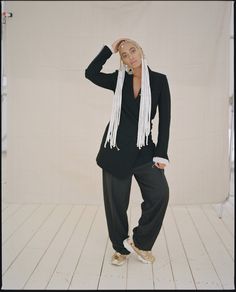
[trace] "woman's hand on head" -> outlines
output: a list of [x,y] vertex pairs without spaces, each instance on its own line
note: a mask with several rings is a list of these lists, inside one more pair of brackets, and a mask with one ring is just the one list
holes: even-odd
[[121,42],[128,39],[129,38],[119,38],[119,39],[115,41],[112,45],[112,46],[114,53],[117,53],[118,52],[118,48]]

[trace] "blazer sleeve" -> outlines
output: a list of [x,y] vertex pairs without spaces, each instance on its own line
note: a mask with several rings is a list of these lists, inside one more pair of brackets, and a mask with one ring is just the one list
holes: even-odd
[[115,91],[117,78],[118,74],[118,70],[112,73],[107,73],[99,72],[102,70],[103,66],[107,60],[113,53],[109,47],[105,45],[104,45],[100,52],[99,53],[92,61],[85,70],[85,77],[95,84],[101,87]]
[[160,94],[158,106],[159,116],[158,135],[157,144],[154,151],[154,156],[155,156],[166,159],[169,161],[169,158],[167,153],[168,149],[169,137],[170,128],[171,114],[171,97],[169,87],[168,80],[166,75],[164,75],[164,79],[163,79],[161,92]]

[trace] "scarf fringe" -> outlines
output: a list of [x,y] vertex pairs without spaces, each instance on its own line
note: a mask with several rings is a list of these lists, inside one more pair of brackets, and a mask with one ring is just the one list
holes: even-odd
[[[141,92],[141,96],[139,114],[138,129],[137,142],[136,146],[140,149],[145,145],[145,135],[146,137],[146,145],[148,145],[148,137],[150,133],[151,104],[151,95],[149,73],[146,59],[142,57],[142,71]],[[120,117],[122,97],[122,92],[123,84],[125,76],[125,66],[121,64],[120,68],[118,73],[117,84],[114,96],[113,95],[112,109],[110,121],[108,131],[104,145],[105,149],[108,141],[110,140],[110,148],[115,147],[120,150],[116,143],[117,130],[120,122]]]

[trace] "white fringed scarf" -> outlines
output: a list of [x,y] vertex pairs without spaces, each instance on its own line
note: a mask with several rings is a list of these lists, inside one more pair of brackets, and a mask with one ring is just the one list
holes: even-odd
[[[139,114],[138,130],[137,141],[136,145],[140,150],[142,146],[145,146],[145,135],[146,137],[146,145],[148,145],[148,138],[150,131],[151,106],[151,95],[149,73],[146,59],[142,57],[142,68],[141,91],[141,96]],[[110,140],[110,148],[115,147],[120,150],[117,146],[116,142],[117,130],[119,125],[120,119],[121,106],[122,96],[122,92],[123,84],[125,76],[125,67],[123,63],[122,63],[119,70],[118,75],[116,88],[115,93],[113,97],[113,100],[111,116],[109,127],[104,147],[106,147],[107,142]]]

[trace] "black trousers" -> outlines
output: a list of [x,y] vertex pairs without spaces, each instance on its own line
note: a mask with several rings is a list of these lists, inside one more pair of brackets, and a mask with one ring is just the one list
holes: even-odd
[[126,179],[119,179],[103,169],[102,171],[103,183],[103,192],[105,211],[109,237],[112,243],[114,250],[123,254],[127,254],[131,253],[123,246],[123,240],[129,237],[129,229],[127,211],[129,203],[132,178],[134,176],[140,188],[142,197],[141,209],[142,213],[137,225],[133,230],[133,239],[134,243],[139,249],[146,250],[151,250],[160,231],[169,200],[169,187],[164,173],[164,169],[160,169],[156,167],[152,167],[155,162],[151,161],[133,169],[133,174]]

